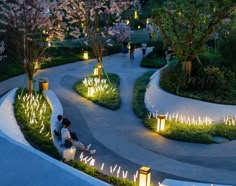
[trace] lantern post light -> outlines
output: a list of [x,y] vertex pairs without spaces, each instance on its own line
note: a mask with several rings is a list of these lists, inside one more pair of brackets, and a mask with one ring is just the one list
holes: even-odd
[[142,166],[139,170],[139,182],[138,186],[150,186],[151,178],[151,171],[150,167]]
[[163,130],[164,130],[165,126],[165,118],[166,120],[165,115],[158,115],[157,118],[157,132],[159,132]]
[[102,63],[100,61],[97,66],[98,70],[98,74],[99,78],[98,76],[99,80],[101,80],[102,72]]
[[88,97],[92,97],[94,94],[94,85],[93,84],[89,84],[88,87]]
[[134,12],[134,19],[138,19],[138,11],[136,9]]
[[84,51],[83,56],[84,59],[87,60],[89,59],[88,51]]
[[147,24],[151,23],[151,19],[149,18],[146,19],[146,24]]
[[94,66],[94,69],[93,74],[97,76],[98,74],[98,70],[97,66]]

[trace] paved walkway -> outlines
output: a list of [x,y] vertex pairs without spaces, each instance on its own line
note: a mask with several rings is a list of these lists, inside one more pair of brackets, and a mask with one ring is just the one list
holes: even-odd
[[[121,166],[121,170],[128,171],[128,177],[132,178],[138,168],[142,165],[149,165],[152,169],[152,179],[155,184],[167,177],[168,178],[194,180],[205,182],[220,183],[236,185],[236,141],[232,141],[228,143],[208,145],[185,143],[167,139],[144,128],[140,120],[136,118],[132,110],[132,93],[134,82],[137,78],[150,69],[140,68],[141,51],[135,51],[135,61],[129,61],[128,57],[120,54],[104,57],[105,70],[119,75],[121,80],[120,89],[122,103],[121,108],[117,111],[111,111],[97,105],[77,95],[72,89],[73,83],[91,73],[92,69],[96,62],[92,60],[85,62],[80,62],[56,67],[40,71],[37,78],[48,77],[50,82],[50,87],[57,95],[62,103],[64,111],[66,117],[70,118],[73,124],[73,128],[77,133],[81,141],[85,143],[92,143],[97,150],[95,155],[96,161],[95,165],[99,168],[105,162],[104,171],[109,173],[110,167]],[[19,76],[0,83],[0,93],[14,87],[22,85],[24,76]],[[165,97],[158,97],[159,101],[163,101]],[[187,110],[192,109],[191,105]],[[236,107],[232,107],[234,112]],[[174,102],[178,103],[178,99]]]

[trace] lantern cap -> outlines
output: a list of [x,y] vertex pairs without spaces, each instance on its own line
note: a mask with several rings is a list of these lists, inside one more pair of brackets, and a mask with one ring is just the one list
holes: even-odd
[[160,119],[165,119],[167,117],[164,115],[158,115],[157,118]]
[[140,173],[145,174],[149,174],[147,173],[151,172],[151,168],[146,166],[142,166],[139,170]]

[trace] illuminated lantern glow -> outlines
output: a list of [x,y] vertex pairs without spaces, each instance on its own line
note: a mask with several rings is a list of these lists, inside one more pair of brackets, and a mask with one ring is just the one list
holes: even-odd
[[98,69],[95,65],[94,68],[94,75],[96,75],[97,77],[98,73]]
[[95,85],[91,84],[89,85],[88,86],[88,97],[92,97],[94,94],[94,86]]
[[134,19],[138,19],[138,12],[139,11],[135,10],[134,15]]
[[165,115],[158,115],[157,118],[157,132],[159,132],[165,129]]
[[149,167],[143,166],[139,169],[139,185],[137,186],[150,186],[151,176],[151,169]]
[[88,51],[84,51],[83,56],[84,59],[87,60],[89,59]]

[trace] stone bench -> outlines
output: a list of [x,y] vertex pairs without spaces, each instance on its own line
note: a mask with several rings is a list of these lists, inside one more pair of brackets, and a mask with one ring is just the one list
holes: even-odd
[[52,114],[50,120],[50,126],[52,137],[53,143],[56,148],[61,156],[62,156],[63,160],[66,161],[74,160],[75,155],[76,151],[76,149],[73,145],[71,148],[66,148],[62,146],[62,142],[59,138],[59,137],[55,135],[54,130],[57,129],[56,123],[57,121],[57,116],[59,115],[63,115],[63,109],[61,104],[58,98],[53,91],[49,90],[47,91],[43,91],[43,94],[50,106],[52,111]]

